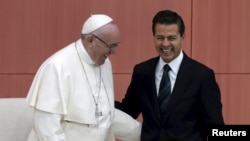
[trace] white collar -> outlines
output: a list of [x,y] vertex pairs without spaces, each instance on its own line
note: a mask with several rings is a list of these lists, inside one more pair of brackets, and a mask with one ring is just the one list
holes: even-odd
[[78,52],[78,53],[83,61],[91,65],[95,65],[95,63],[91,58],[87,52],[81,41],[81,39],[80,39],[76,41],[75,44],[76,48]]
[[183,58],[183,51],[181,50],[180,54],[175,59],[168,63],[164,62],[162,58],[160,57],[158,65],[159,65],[160,72],[161,71],[162,71],[163,68],[165,64],[167,64],[171,67],[171,71],[172,71],[176,74],[177,74],[181,63]]

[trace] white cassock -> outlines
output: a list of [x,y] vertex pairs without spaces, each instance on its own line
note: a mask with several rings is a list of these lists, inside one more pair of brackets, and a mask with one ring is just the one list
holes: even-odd
[[[37,72],[29,91],[26,100],[34,109],[34,127],[29,137],[28,141],[115,141],[114,136],[119,139],[126,141],[138,141],[140,134],[141,124],[123,112],[114,109],[114,100],[112,68],[109,58],[105,62],[102,66],[96,66],[85,50],[79,38],[79,40],[58,51],[46,60],[41,66]],[[131,137],[126,137],[128,133]],[[127,125],[126,127],[122,125]]]

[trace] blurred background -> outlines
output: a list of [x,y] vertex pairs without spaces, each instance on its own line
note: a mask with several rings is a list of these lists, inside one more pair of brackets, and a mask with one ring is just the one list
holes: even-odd
[[113,69],[116,100],[121,100],[125,93],[130,81],[133,68],[134,65],[149,58],[157,56],[153,42],[153,36],[151,30],[151,22],[153,17],[159,10],[170,9],[176,11],[183,17],[186,27],[184,51],[191,57],[212,68],[216,74],[216,78],[221,89],[223,108],[223,112],[226,124],[250,124],[250,113],[247,112],[250,107],[250,89],[249,85],[250,79],[250,67],[249,63],[250,59],[248,43],[250,40],[250,13],[249,9],[250,5],[250,0],[159,0],[155,1],[113,0],[93,0],[89,1],[85,0],[0,0],[0,88],[0,97],[4,98],[15,97],[26,97],[28,91],[37,70],[44,60],[58,50],[71,43],[79,39],[83,22],[92,14],[96,14],[100,13],[109,15],[115,20],[121,31],[121,44],[117,49],[116,54],[110,57],[113,65]]

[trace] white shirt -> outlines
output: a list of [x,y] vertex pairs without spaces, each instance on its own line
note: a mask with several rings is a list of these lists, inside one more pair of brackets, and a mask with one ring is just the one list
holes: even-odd
[[[171,93],[172,93],[174,86],[177,76],[179,70],[183,57],[183,52],[181,51],[177,58],[176,58],[169,63],[168,64],[171,68],[170,72],[169,70],[169,74],[171,85]],[[157,96],[159,92],[159,90],[160,82],[163,74],[164,68],[163,68],[166,63],[167,65],[166,61],[165,63],[161,57],[160,56],[158,63],[156,67],[155,76],[155,80],[157,91]]]

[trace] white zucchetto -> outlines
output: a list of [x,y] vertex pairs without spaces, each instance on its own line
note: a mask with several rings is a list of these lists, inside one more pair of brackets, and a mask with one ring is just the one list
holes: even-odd
[[83,25],[82,30],[82,34],[88,34],[107,24],[113,21],[113,19],[106,15],[102,14],[96,14],[92,15],[87,19]]

